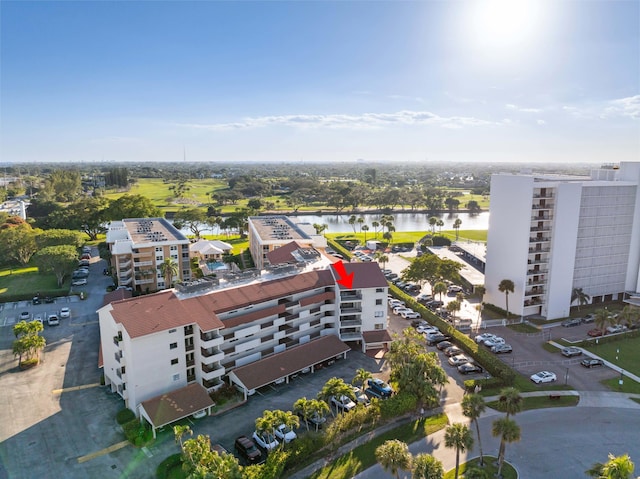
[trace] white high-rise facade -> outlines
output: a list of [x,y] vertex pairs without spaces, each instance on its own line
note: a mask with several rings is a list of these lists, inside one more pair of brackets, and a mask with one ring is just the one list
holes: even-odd
[[624,162],[617,166],[609,165],[592,171],[590,177],[524,174],[494,174],[491,183],[491,202],[485,273],[486,302],[505,308],[505,294],[499,291],[498,285],[505,279],[513,281],[515,288],[509,295],[509,312],[523,316],[538,315],[551,319],[569,316],[572,292],[576,288],[581,288],[595,303],[620,299],[640,291],[640,162]]

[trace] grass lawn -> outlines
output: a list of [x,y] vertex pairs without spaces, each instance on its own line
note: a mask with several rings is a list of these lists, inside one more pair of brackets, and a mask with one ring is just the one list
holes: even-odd
[[597,345],[593,344],[584,347],[585,349],[638,376],[640,376],[640,336],[633,338],[624,338],[619,340]]
[[[551,399],[547,396],[542,396],[538,397],[526,397],[522,398],[522,411],[536,409],[558,407],[567,407],[576,406],[579,401],[579,396],[561,396],[557,399]],[[504,412],[499,401],[494,401],[487,403],[487,406],[498,411]]]
[[513,331],[523,333],[538,333],[541,331],[536,328],[535,327],[528,324],[522,323],[516,323],[518,324],[513,324],[506,326]]
[[[484,455],[484,465],[483,469],[487,471],[488,473],[487,477],[491,478],[496,477],[498,466],[497,459],[496,457]],[[517,479],[518,476],[516,471],[509,463],[505,461],[501,472],[503,479]],[[464,478],[463,474],[469,466],[479,466],[480,462],[480,458],[474,458],[465,463],[460,465],[459,472],[459,477],[460,479]],[[455,468],[450,471],[446,472],[443,479],[454,479],[455,475]]]
[[389,431],[356,448],[351,452],[340,457],[310,476],[311,479],[348,479],[376,463],[375,454],[375,449],[387,440],[397,439],[408,444],[414,442],[447,426],[448,420],[445,414],[417,420]]
[[3,302],[3,297],[11,297],[23,295],[30,297],[37,292],[47,292],[47,294],[52,294],[58,290],[61,294],[67,294],[68,288],[59,289],[57,285],[57,281],[54,275],[39,275],[37,267],[33,267],[27,266],[27,267],[7,269],[0,270],[0,302]]
[[640,383],[633,380],[626,376],[624,376],[623,380],[623,384],[621,387],[619,383],[620,376],[615,376],[617,377],[611,379],[602,381],[601,383],[607,386],[611,391],[636,394],[640,394]]
[[[382,241],[382,232],[378,231],[377,239],[373,231],[369,231],[366,235],[363,233],[326,233],[326,237],[335,240],[357,239],[361,244],[365,244],[365,235],[367,240],[373,240],[375,239]],[[415,243],[427,234],[427,231],[407,232],[401,232],[397,231],[392,233],[392,244],[409,243]],[[486,241],[487,235],[487,230],[470,230],[466,231],[460,231],[459,240],[468,239],[472,241]],[[455,231],[445,231],[437,235],[446,236],[455,241]]]

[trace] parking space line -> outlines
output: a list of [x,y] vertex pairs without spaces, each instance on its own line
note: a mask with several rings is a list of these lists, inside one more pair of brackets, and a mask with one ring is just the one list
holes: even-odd
[[78,457],[77,462],[79,463],[83,463],[95,458],[108,454],[112,452],[120,449],[130,444],[131,443],[127,440],[120,442],[96,452],[91,453],[84,456]]
[[100,386],[100,383],[93,383],[91,384],[90,384],[78,386],[66,388],[52,390],[52,394],[60,394],[65,392],[69,392],[81,390],[95,387]]

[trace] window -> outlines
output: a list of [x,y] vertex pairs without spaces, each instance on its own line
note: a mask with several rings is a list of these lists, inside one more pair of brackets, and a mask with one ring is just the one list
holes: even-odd
[[172,333],[174,333],[178,330],[174,329],[171,329],[167,332]]
[[377,318],[384,317],[385,315],[384,311],[375,311],[374,313],[374,317]]
[[177,249],[177,246],[173,245],[175,246],[170,246],[170,250],[173,251],[177,251],[178,247]]
[[173,381],[178,381],[180,378],[180,374],[174,374],[173,377]]
[[160,252],[161,254],[162,250],[162,247],[155,247],[155,251],[158,252]]
[[380,330],[384,329],[384,324],[380,323],[376,323],[374,326],[375,331],[376,330]]
[[175,359],[171,359],[171,365],[175,365],[178,364],[179,361],[178,358],[173,358]]
[[170,345],[170,349],[176,349],[177,347],[177,342],[172,343]]
[[384,292],[384,288],[376,288],[376,293],[382,293]]
[[380,305],[384,304],[381,302],[384,300],[380,299],[376,299],[376,305]]
[[163,261],[163,256],[156,256],[156,261]]

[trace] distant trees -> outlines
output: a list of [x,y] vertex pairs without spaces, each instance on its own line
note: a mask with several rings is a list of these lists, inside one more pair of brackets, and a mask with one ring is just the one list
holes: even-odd
[[113,186],[121,188],[125,188],[129,186],[129,173],[127,168],[123,167],[111,167],[113,168],[108,168],[104,175],[105,182],[105,186],[109,187]]
[[186,208],[176,211],[174,218],[174,226],[179,229],[183,228],[185,225],[192,232],[197,239],[200,239],[202,226],[205,224],[207,219],[205,211],[198,208]]
[[162,217],[163,215],[160,209],[153,205],[150,199],[142,195],[134,195],[126,194],[108,203],[105,208],[105,218],[112,220],[121,220],[127,218],[147,218]]
[[473,200],[470,200],[466,205],[470,215],[476,215],[480,213],[482,211],[477,201]]

